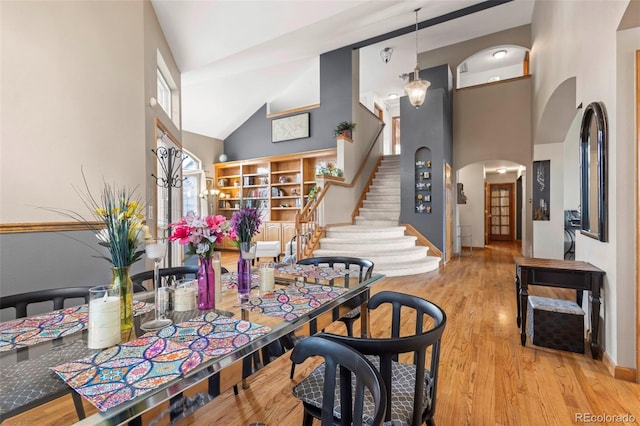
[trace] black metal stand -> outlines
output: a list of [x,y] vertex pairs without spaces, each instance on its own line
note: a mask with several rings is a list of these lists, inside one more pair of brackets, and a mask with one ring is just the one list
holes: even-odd
[[[156,179],[156,184],[161,187],[168,189],[168,195],[167,224],[172,223],[172,189],[182,187],[184,178],[181,177],[182,162],[186,155],[181,150],[171,147],[160,147],[155,150],[150,150],[156,155],[162,171],[162,176],[151,175]],[[172,267],[172,247],[169,243],[168,250],[168,267]]]

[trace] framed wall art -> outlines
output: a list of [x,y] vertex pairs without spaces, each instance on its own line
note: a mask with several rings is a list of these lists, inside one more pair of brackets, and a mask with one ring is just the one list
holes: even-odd
[[550,220],[550,208],[549,204],[550,198],[550,160],[545,160],[541,161],[533,161],[533,192],[532,196],[533,202],[533,220],[548,221]]
[[309,123],[310,113],[304,113],[272,120],[272,143],[304,138],[308,138],[310,135],[310,128]]

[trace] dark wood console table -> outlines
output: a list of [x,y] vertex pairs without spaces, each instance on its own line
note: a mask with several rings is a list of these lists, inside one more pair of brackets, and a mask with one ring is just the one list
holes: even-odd
[[589,263],[580,261],[514,257],[516,272],[515,280],[516,288],[517,316],[517,323],[521,331],[521,343],[524,347],[526,340],[526,326],[528,303],[528,285],[537,285],[572,289],[576,289],[576,302],[582,307],[583,289],[590,292],[589,299],[591,303],[591,349],[593,358],[597,359],[599,347],[598,343],[600,296],[600,290],[605,272]]

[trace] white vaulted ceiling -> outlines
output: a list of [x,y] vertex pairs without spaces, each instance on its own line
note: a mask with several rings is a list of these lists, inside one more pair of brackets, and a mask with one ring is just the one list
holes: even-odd
[[[184,130],[217,138],[224,139],[265,103],[273,100],[314,64],[320,54],[415,24],[414,8],[422,7],[418,18],[423,21],[482,2],[465,0],[396,1],[318,0],[313,1],[151,0],[162,28],[182,75],[182,121]],[[534,0],[515,0],[496,7],[421,30],[419,34],[420,51],[427,51],[506,29],[530,23]],[[412,69],[415,64],[415,37],[411,33],[361,49],[361,93],[374,91],[385,95],[394,89],[401,95],[403,82],[398,76]],[[382,69],[379,52],[387,43],[393,43],[394,52],[391,61]]]

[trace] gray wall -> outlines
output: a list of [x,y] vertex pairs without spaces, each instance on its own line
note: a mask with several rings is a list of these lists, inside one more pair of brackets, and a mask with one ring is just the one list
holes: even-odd
[[[106,285],[111,282],[111,265],[104,259],[96,258],[103,249],[97,243],[93,231],[55,232],[38,232],[7,234],[0,234],[0,247],[2,248],[0,258],[0,292],[2,296],[50,288]],[[0,320],[14,319],[14,309],[0,310]],[[131,274],[144,271],[144,261],[142,260],[132,266]],[[29,314],[50,311],[53,306],[35,306]]]
[[[352,48],[342,48],[320,55],[320,107],[309,110],[310,116],[310,137],[296,140],[275,143],[271,143],[271,118],[266,118],[266,104],[257,111],[243,124],[224,140],[224,151],[228,156],[229,160],[238,160],[332,148],[336,148],[336,141],[332,131],[340,121],[352,121]],[[275,118],[281,118],[286,116],[279,116]]]
[[[402,143],[401,166],[401,208],[400,223],[409,223],[441,250],[444,251],[444,223],[445,213],[444,164],[453,162],[452,153],[453,148],[452,133],[452,97],[451,72],[447,64],[425,70],[421,70],[420,77],[431,82],[425,102],[418,110],[411,106],[406,96],[401,98],[400,106]],[[430,148],[432,162],[431,175],[432,190],[431,195],[432,212],[428,214],[415,212],[415,152],[422,147]]]

